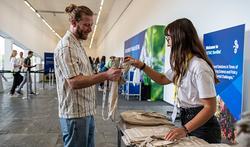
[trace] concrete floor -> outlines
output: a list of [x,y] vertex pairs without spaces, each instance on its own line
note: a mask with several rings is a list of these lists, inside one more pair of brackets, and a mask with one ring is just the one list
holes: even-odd
[[[53,87],[46,85],[44,89],[40,88],[43,86],[38,86],[39,95],[34,96],[30,99],[22,99],[22,96],[14,97],[9,97],[7,89],[6,92],[0,94],[0,147],[10,146],[17,147],[62,147],[62,140],[59,126],[58,111],[57,106],[56,91],[55,87]],[[97,100],[97,113],[95,117],[96,123],[96,147],[117,147],[117,133],[115,123],[111,121],[103,121],[101,114],[102,92],[97,92],[98,99]],[[118,113],[128,110],[138,110],[155,111],[160,112],[165,114],[167,110],[172,108],[164,102],[153,102],[143,101],[139,102],[136,98],[129,101],[127,101],[121,96],[119,100],[119,109]]]

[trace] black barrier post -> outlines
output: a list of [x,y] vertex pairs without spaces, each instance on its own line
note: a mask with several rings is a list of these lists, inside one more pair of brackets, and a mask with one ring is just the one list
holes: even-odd
[[48,78],[49,76],[49,86],[51,86],[51,69],[49,69]]
[[36,89],[37,91],[36,86],[36,72],[34,70],[34,92],[36,95]]
[[45,80],[44,82],[45,78],[45,73],[43,71],[43,79],[42,77],[43,84],[42,82],[43,86],[43,90],[45,87]]
[[53,87],[54,85],[54,72],[52,68],[51,72],[52,84]]

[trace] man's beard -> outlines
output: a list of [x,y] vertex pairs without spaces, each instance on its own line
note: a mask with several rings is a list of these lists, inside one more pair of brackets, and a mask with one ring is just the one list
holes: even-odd
[[77,34],[79,39],[86,40],[87,38],[84,34],[84,32],[78,27],[76,31]]

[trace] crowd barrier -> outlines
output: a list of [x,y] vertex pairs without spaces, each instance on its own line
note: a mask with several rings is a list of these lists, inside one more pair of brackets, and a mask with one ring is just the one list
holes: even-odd
[[[26,79],[27,79],[26,94],[23,98],[24,99],[29,99],[30,97],[30,93],[29,95],[30,91],[29,87],[30,85],[28,84],[31,84],[30,79],[30,74],[32,74],[33,72],[34,77],[33,75],[34,83],[34,91],[35,95],[37,95],[40,93],[37,93],[37,74],[43,74],[42,78],[41,82],[42,80],[42,86],[44,90],[45,88],[45,75],[49,76],[48,77],[48,80],[49,86],[54,86],[55,79],[54,72],[55,71],[51,70],[45,74],[44,70],[38,70],[34,71],[20,71],[20,73],[25,73]],[[14,73],[13,71],[9,70],[0,70],[0,74],[1,74],[0,78],[4,78],[4,80],[8,80],[4,77],[4,74],[10,73],[8,74]]]

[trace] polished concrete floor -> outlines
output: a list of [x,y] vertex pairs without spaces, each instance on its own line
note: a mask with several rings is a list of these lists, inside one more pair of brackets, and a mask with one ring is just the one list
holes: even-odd
[[[44,90],[41,85],[38,85],[38,95],[31,96],[31,99],[22,99],[22,96],[12,97],[8,96],[8,89],[4,93],[0,93],[0,147],[10,146],[11,147],[62,147],[62,139],[59,126],[57,107],[56,91],[55,86],[46,85]],[[117,131],[114,122],[110,121],[103,121],[102,118],[101,113],[102,93],[97,91],[98,98],[97,101],[97,113],[95,117],[96,121],[96,147],[117,147]],[[164,113],[172,107],[163,102],[157,102],[139,101],[134,98],[129,101],[125,100],[122,96],[120,96],[119,103],[119,109],[118,113],[123,111],[136,109],[137,110],[155,111]]]

